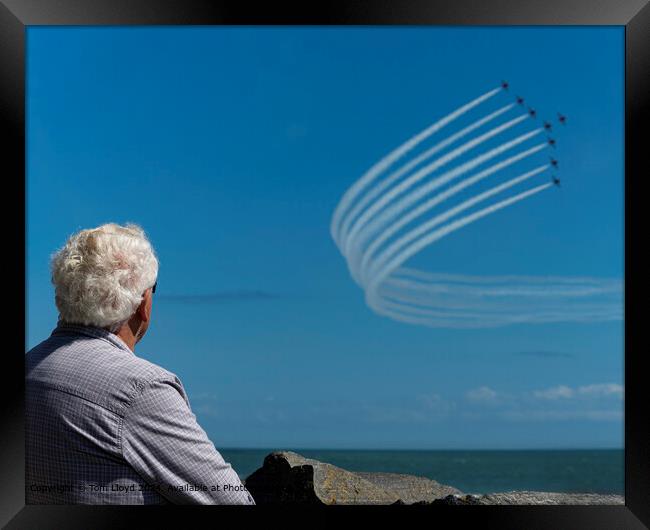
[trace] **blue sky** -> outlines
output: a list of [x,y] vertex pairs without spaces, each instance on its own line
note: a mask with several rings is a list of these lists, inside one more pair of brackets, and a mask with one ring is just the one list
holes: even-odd
[[564,112],[570,121],[557,135],[562,186],[483,219],[441,241],[416,257],[417,265],[431,271],[479,275],[508,274],[623,278],[623,177],[624,35],[622,27],[578,28],[320,28],[42,28],[28,28],[27,105],[27,348],[47,337],[57,322],[47,259],[73,231],[107,222],[137,222],[147,231],[161,260],[152,326],[135,353],[177,373],[187,389],[194,411],[217,447],[432,448],[622,447],[623,323],[556,323],[467,330],[418,327],[386,319],[368,309],[329,233],[330,217],[343,192],[383,155],[449,111],[509,79],[512,93],[498,95],[501,106],[520,93],[548,120]]

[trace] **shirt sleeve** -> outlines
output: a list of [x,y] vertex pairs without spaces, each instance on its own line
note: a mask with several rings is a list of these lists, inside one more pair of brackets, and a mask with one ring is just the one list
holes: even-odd
[[122,454],[125,459],[145,481],[171,502],[177,504],[255,504],[251,495],[245,488],[231,465],[225,461],[197,422],[196,417],[191,410],[180,381],[158,381],[146,383],[141,393],[134,398],[123,419],[122,434]]

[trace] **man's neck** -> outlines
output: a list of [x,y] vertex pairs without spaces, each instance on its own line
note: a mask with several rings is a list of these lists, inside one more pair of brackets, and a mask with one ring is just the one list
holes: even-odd
[[138,340],[135,335],[128,323],[121,327],[115,334],[134,352],[135,346]]

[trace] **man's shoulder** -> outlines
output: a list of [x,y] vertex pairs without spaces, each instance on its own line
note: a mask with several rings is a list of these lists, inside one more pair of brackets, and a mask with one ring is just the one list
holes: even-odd
[[120,347],[119,343],[102,337],[76,336],[52,336],[27,352],[26,372],[28,389],[45,388],[56,389],[85,398],[112,409],[120,409],[128,403],[147,386],[156,381],[168,383],[180,389],[182,385],[178,376],[169,370]]
[[80,361],[86,366],[96,364],[113,369],[121,367],[130,371],[136,370],[138,374],[160,377],[176,378],[175,374],[159,365],[138,356],[114,336],[99,337],[76,335],[52,335],[28,351],[26,357],[29,361],[41,363],[62,363]]
[[155,363],[141,357],[133,355],[131,361],[138,367],[138,371],[147,382],[162,381],[176,384],[180,384],[180,379],[175,373]]

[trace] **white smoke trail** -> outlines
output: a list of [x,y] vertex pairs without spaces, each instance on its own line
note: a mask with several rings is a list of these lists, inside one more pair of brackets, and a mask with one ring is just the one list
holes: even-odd
[[406,293],[399,289],[388,289],[383,284],[379,293],[382,300],[401,305],[405,308],[405,312],[411,308],[443,311],[445,317],[478,317],[503,318],[519,314],[563,314],[567,318],[580,317],[587,313],[604,317],[613,314],[617,300],[611,299],[604,300],[600,303],[565,303],[561,296],[557,296],[552,303],[540,304],[538,299],[534,297],[523,299],[516,303],[508,299],[504,299],[496,302],[455,296],[440,298],[427,297],[425,293],[413,292]]
[[609,315],[575,315],[568,319],[565,315],[559,314],[552,317],[543,318],[528,314],[514,315],[508,318],[494,318],[489,317],[474,319],[464,319],[437,317],[433,318],[415,317],[391,310],[379,305],[372,305],[371,308],[378,314],[399,322],[433,328],[460,329],[478,329],[493,328],[516,324],[540,324],[562,322],[570,322],[585,323],[617,321],[622,319],[622,313],[613,312]]
[[619,295],[623,284],[619,281],[601,281],[594,284],[582,285],[577,282],[573,284],[558,284],[542,282],[526,284],[520,283],[505,286],[499,285],[471,284],[460,284],[452,282],[426,283],[402,279],[398,277],[390,277],[384,282],[384,286],[394,286],[404,291],[411,290],[415,292],[436,295],[466,295],[474,297],[538,297],[542,298],[553,297],[578,297],[614,295]]
[[345,193],[334,212],[330,227],[330,231],[333,238],[337,245],[339,241],[338,228],[341,217],[359,192],[380,174],[408,152],[414,148],[420,143],[456,119],[487,100],[503,90],[499,87],[491,90],[459,108],[422,131],[394,150],[374,165],[356,182]]
[[376,302],[368,302],[370,307],[377,313],[402,322],[436,328],[451,328],[461,329],[490,328],[514,324],[540,324],[558,322],[604,322],[622,320],[622,310],[613,309],[607,312],[585,312],[565,313],[561,312],[535,313],[528,312],[511,314],[501,316],[488,313],[478,313],[468,316],[464,312],[450,316],[447,311],[429,311],[406,307],[398,304],[381,299]]
[[[429,192],[440,187],[461,175],[513,148],[542,132],[543,128],[538,128],[500,145],[444,173],[430,182],[426,188]],[[384,200],[379,200],[374,205],[374,211],[370,213],[371,207],[363,215],[369,219],[372,215],[378,216],[378,211],[398,195],[408,190],[415,183],[425,177],[435,169],[426,166],[384,196]],[[348,235],[346,251],[359,241],[367,238],[379,228],[372,219],[364,228],[362,225],[353,227],[353,229]],[[390,211],[394,212],[397,207],[393,206]],[[362,235],[356,236],[362,230]],[[402,201],[408,200],[403,196]],[[357,222],[360,223],[361,216]]]
[[350,225],[367,204],[376,197],[383,191],[412,169],[443,149],[451,145],[471,132],[500,116],[515,106],[514,104],[510,104],[503,107],[483,118],[478,120],[456,133],[441,141],[402,166],[391,174],[385,179],[378,183],[357,201],[345,217],[341,224],[340,233],[347,234]]
[[[596,278],[530,277],[515,277],[511,276],[483,277],[443,274],[431,274],[409,269],[400,269],[395,276],[382,283],[379,289],[379,297],[369,303],[374,310],[380,307],[386,308],[386,302],[390,303],[391,310],[413,318],[413,314],[439,320],[441,316],[459,318],[476,318],[476,327],[485,327],[481,321],[504,324],[513,323],[513,315],[522,322],[520,315],[525,315],[528,322],[572,321],[576,322],[621,320],[622,316],[622,281]],[[434,313],[423,313],[420,309],[434,309]],[[441,326],[441,322],[434,322],[433,327]]]
[[463,286],[447,283],[423,285],[412,281],[390,278],[382,283],[378,291],[380,296],[385,299],[419,307],[450,310],[455,309],[478,311],[501,316],[514,313],[530,313],[533,306],[535,313],[555,311],[569,314],[591,312],[610,313],[616,303],[621,304],[621,286],[607,281],[600,281],[601,285],[596,285],[587,288],[578,286],[573,287],[568,285],[555,286],[551,285],[547,288],[540,284],[518,285],[512,289],[484,286],[474,288],[469,285]]
[[[426,272],[404,267],[404,263],[430,245],[475,221],[532,196],[550,187],[551,183],[539,185],[459,218],[462,213],[548,170],[549,164],[538,165],[459,202],[429,218],[427,214],[456,195],[489,177],[496,178],[513,164],[527,160],[546,147],[546,142],[524,149],[466,178],[466,173],[510,150],[545,130],[538,128],[505,142],[431,178],[427,177],[450,162],[526,119],[528,115],[518,116],[446,152],[458,141],[513,108],[514,104],[506,105],[446,137],[390,172],[390,167],[430,136],[463,114],[502,90],[496,88],[453,112],[413,137],[379,161],[345,192],[332,217],[330,231],[337,246],[345,258],[352,277],[364,290],[367,305],[378,314],[397,321],[437,328],[442,327],[463,329],[500,326],[521,323],[576,322],[604,322],[622,319],[622,281],[618,279],[516,276],[508,275],[488,277]],[[448,187],[438,190],[459,177],[464,178]]]
[[566,284],[573,285],[609,285],[622,286],[622,281],[618,279],[603,280],[602,278],[590,277],[537,276],[518,276],[510,275],[488,276],[465,275],[445,273],[433,273],[405,267],[396,270],[393,276],[396,278],[409,278],[431,283],[442,282],[455,282],[461,284],[479,285],[484,284],[506,284],[511,285],[518,282],[524,282],[528,284],[538,284],[542,285],[553,284],[562,285]]
[[[464,144],[427,165],[393,188],[374,203],[355,221],[349,232],[342,234],[345,255],[354,243],[355,236],[375,214],[392,200],[432,172],[477,146],[496,136],[502,132],[528,118],[527,114],[509,121]],[[539,128],[502,145],[468,162],[455,170],[460,171],[455,176],[469,170],[528,139],[544,130],[543,128]]]
[[398,239],[388,247],[377,257],[369,274],[371,278],[374,271],[378,269],[383,265],[404,246],[428,231],[454,216],[491,197],[503,191],[537,175],[546,170],[549,165],[545,165],[537,168],[477,195],[442,213],[425,223],[410,231]]
[[[511,305],[507,303],[495,306],[486,304],[468,303],[456,304],[450,308],[447,302],[434,303],[412,294],[405,294],[399,291],[384,291],[382,286],[382,304],[390,304],[393,309],[408,313],[438,317],[471,318],[509,318],[513,315],[528,313],[525,306]],[[569,308],[559,303],[554,305],[548,305],[541,308],[536,308],[535,314],[544,316],[561,314],[568,318],[572,316],[580,317],[587,313],[592,316],[597,315],[606,318],[614,313],[611,303],[591,304],[583,304]]]
[[485,216],[523,200],[552,186],[551,182],[538,186],[509,198],[452,222],[422,237],[401,252],[391,260],[371,278],[368,289],[372,292],[377,286],[390,272],[398,267],[405,261],[428,245],[436,241]]
[[[402,228],[437,205],[458,193],[464,189],[475,184],[497,172],[523,159],[536,153],[545,147],[545,143],[534,147],[491,166],[471,177],[466,178],[458,184],[440,193],[405,215],[384,230],[364,251],[359,266],[352,269],[354,273],[362,272],[368,267],[368,262],[379,247]],[[382,213],[375,222],[378,226],[382,226],[405,211],[407,206],[416,202],[439,186],[434,181],[422,186]],[[350,260],[355,264],[357,253],[353,252]],[[550,166],[546,165],[538,169],[537,174]]]

